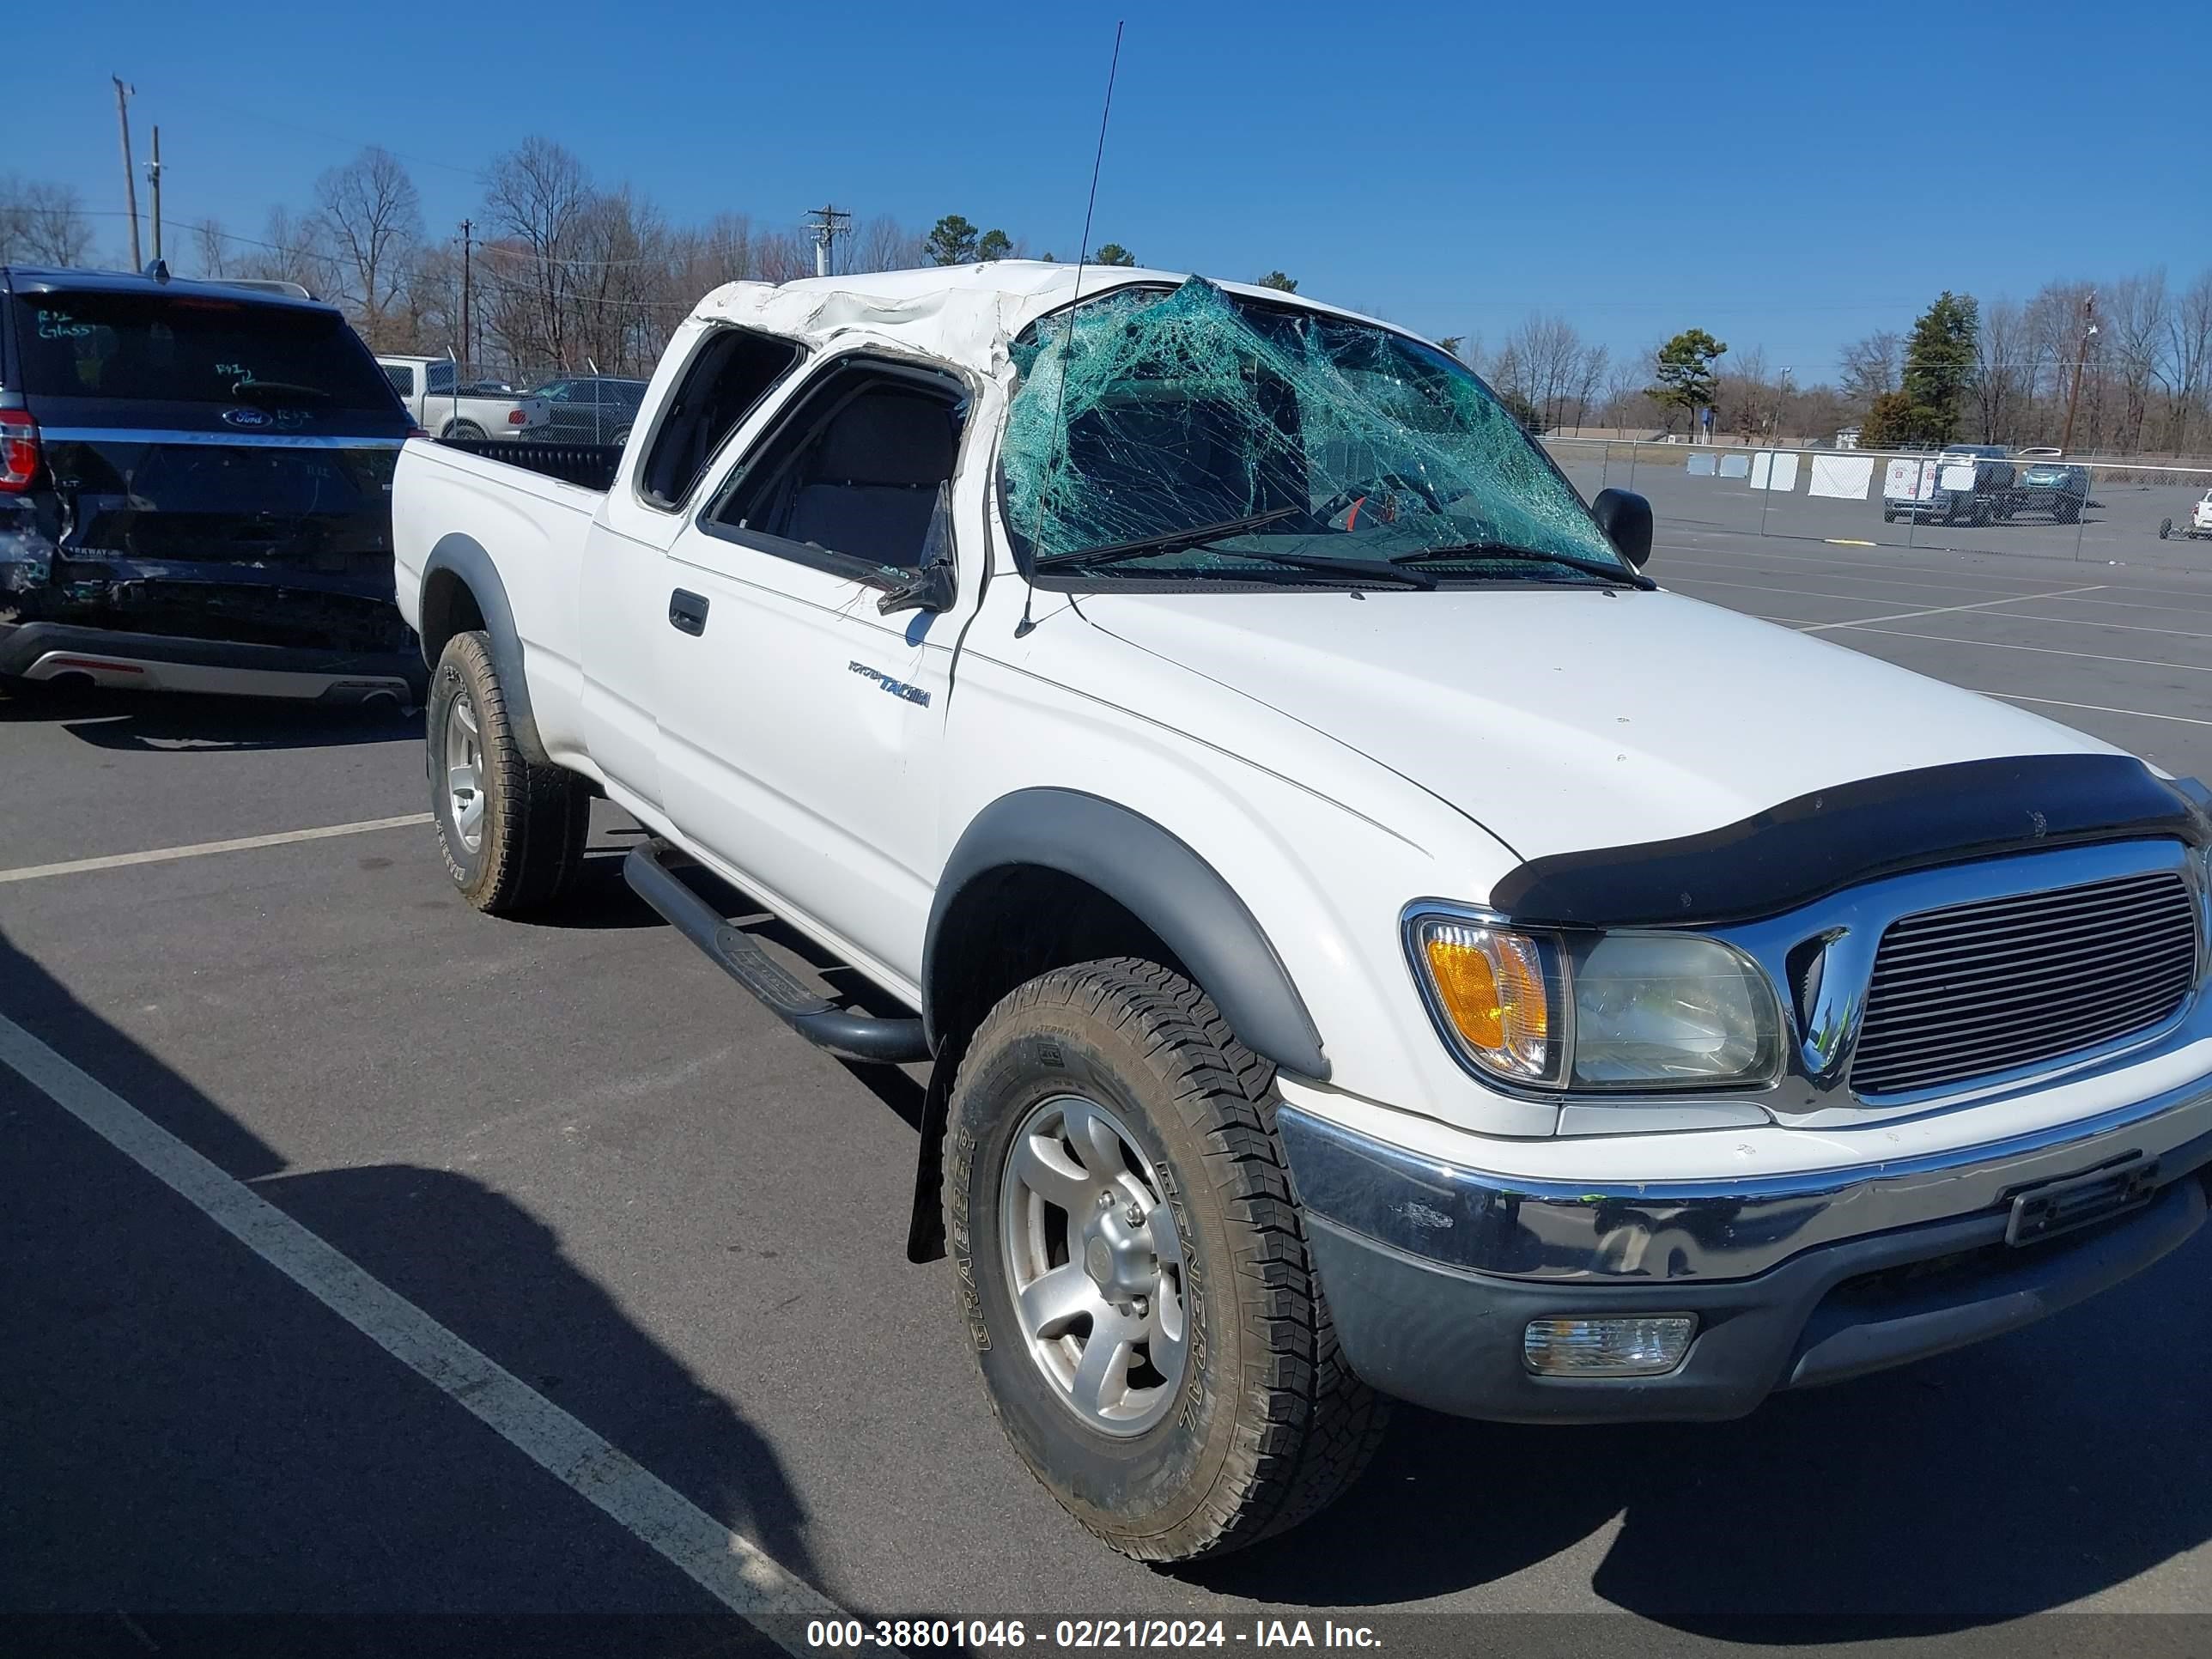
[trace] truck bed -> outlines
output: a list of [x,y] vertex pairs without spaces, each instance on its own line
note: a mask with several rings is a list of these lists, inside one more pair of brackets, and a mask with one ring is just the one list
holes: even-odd
[[611,488],[623,453],[623,446],[507,440],[445,438],[434,440],[441,447],[528,471],[600,494]]

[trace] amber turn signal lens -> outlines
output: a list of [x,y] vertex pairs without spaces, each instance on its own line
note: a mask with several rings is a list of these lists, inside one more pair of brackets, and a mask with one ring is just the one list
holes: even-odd
[[1422,936],[1425,960],[1441,1007],[1459,1036],[1484,1066],[1518,1080],[1548,1080],[1553,1072],[1547,978],[1540,949],[1534,939],[1506,930],[1475,925],[1431,923]]

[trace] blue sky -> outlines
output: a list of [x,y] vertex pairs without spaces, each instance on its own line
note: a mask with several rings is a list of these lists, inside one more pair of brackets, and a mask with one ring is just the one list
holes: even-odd
[[1147,263],[1243,279],[1280,266],[1310,292],[1434,333],[1502,337],[1533,308],[1555,310],[1621,354],[1693,325],[1812,380],[1829,376],[1844,341],[1909,320],[1942,288],[2022,298],[2051,277],[2108,277],[2161,264],[2183,281],[2212,263],[2212,138],[2203,100],[2206,41],[2201,3],[2142,0],[2118,15],[2052,0],[1945,6],[1326,4],[1024,7],[947,4],[665,5],[655,0],[212,6],[84,0],[12,15],[6,172],[73,184],[100,210],[104,248],[125,246],[111,70],[134,82],[137,155],[161,124],[170,225],[211,216],[252,235],[273,202],[307,206],[315,174],[375,142],[408,158],[434,232],[474,210],[486,160],[534,131],[568,145],[605,184],[627,179],[679,221],[730,209],[787,224],[823,199],[923,225],[951,210],[1067,257],[1076,247],[1115,19],[1128,22],[1093,241],[1120,240]]

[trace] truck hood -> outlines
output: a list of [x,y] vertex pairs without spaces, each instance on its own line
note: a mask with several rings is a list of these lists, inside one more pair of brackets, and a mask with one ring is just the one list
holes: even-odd
[[1867,777],[1958,762],[2014,756],[2120,751],[2045,719],[1815,638],[1664,592],[1550,589],[1399,592],[1090,595],[1080,603],[1085,617],[1115,636],[1232,688],[1400,774],[1477,821],[1522,859],[1687,836],[1716,829],[1801,795]]

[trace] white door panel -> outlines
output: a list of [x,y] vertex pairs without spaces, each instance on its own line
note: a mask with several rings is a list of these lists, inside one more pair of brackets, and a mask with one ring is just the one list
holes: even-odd
[[918,962],[935,866],[937,765],[957,620],[948,613],[878,614],[878,589],[690,526],[671,550],[660,604],[679,587],[708,600],[706,627],[696,638],[661,622],[660,774],[667,814],[716,857],[752,876],[875,957],[908,967]]
[[668,632],[666,559],[661,548],[619,533],[596,520],[588,531],[582,564],[580,635],[582,662],[582,723],[587,750],[609,778],[649,803],[659,804],[662,790],[655,710],[660,707],[661,634]]

